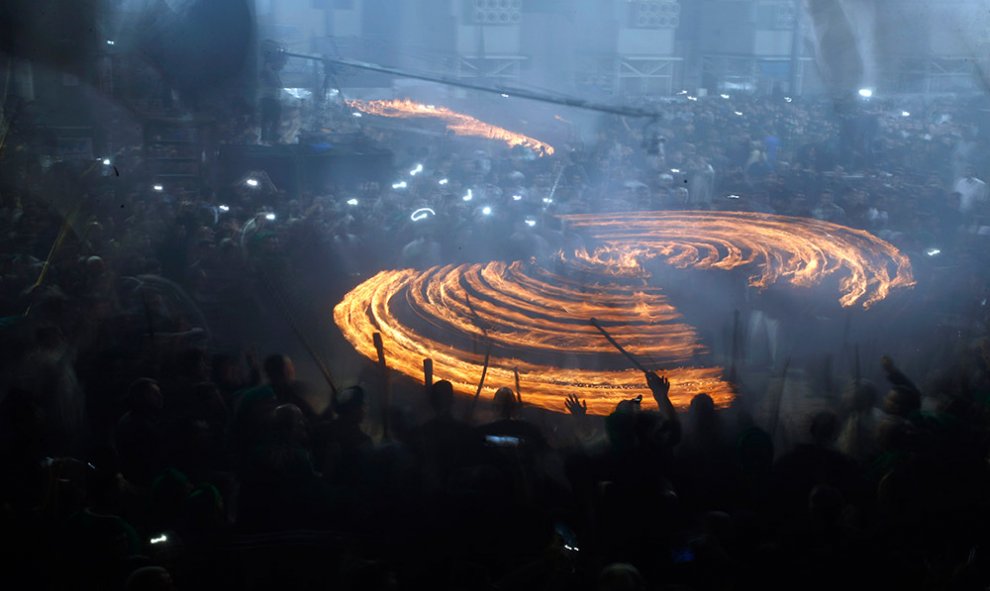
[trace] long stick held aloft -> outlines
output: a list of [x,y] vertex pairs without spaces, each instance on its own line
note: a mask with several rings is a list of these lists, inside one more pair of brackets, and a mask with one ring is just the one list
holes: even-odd
[[429,358],[423,358],[424,386],[428,389],[432,386],[433,382],[433,360]]
[[608,341],[612,345],[631,362],[633,366],[641,371],[645,372],[649,371],[630,353],[621,346],[600,324],[595,318],[591,318],[590,323],[597,328]]
[[390,396],[391,382],[387,364],[382,336],[378,331],[373,334],[373,343],[377,352],[379,367],[381,371],[384,382],[384,392],[382,408],[382,416],[383,438],[387,440],[389,436],[388,419],[388,414],[390,403]]

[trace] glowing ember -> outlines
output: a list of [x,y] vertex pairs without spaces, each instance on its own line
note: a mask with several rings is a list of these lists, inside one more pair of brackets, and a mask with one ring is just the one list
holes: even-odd
[[754,267],[755,273],[748,279],[751,286],[764,288],[782,280],[804,287],[817,284],[830,275],[840,273],[840,304],[846,308],[860,303],[865,309],[886,298],[893,289],[914,286],[910,260],[893,246],[867,232],[813,219],[755,213],[686,211],[682,212],[646,212],[603,215],[572,215],[563,217],[574,229],[584,229],[603,246],[590,251],[574,252],[575,264],[589,266],[617,277],[646,276],[640,263],[651,258],[661,257],[674,267],[729,270],[745,266]]
[[531,149],[541,156],[554,154],[554,147],[535,139],[479,120],[471,116],[442,107],[423,104],[408,100],[374,100],[370,101],[348,100],[347,104],[351,107],[367,114],[392,118],[436,118],[444,121],[448,129],[458,135],[486,138],[503,142],[511,147],[524,146]]
[[[513,368],[519,369],[526,402],[560,412],[565,395],[573,393],[587,400],[590,413],[609,414],[618,402],[645,393],[644,404],[652,404],[641,372],[622,369],[626,364],[588,321],[595,316],[632,352],[650,366],[662,369],[672,383],[671,397],[674,404],[685,408],[693,395],[706,391],[722,407],[732,399],[731,386],[720,379],[721,368],[678,367],[705,350],[691,327],[680,322],[680,316],[657,288],[619,285],[587,286],[537,267],[516,262],[437,267],[424,272],[410,270],[384,271],[353,289],[334,310],[335,321],[351,344],[368,359],[377,359],[371,336],[378,330],[383,334],[390,367],[414,379],[420,379],[423,358],[433,358],[436,379],[449,379],[462,394],[474,392],[482,370],[486,340],[479,323],[489,332],[493,345],[485,395],[491,396],[496,388],[513,384]],[[590,369],[612,361],[614,368]]]

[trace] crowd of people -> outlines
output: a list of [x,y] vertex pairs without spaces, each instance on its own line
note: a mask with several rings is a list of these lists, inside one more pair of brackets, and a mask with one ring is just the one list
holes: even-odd
[[[989,580],[990,341],[986,341],[985,209],[986,143],[976,104],[960,99],[857,103],[762,97],[682,95],[653,105],[659,117],[647,123],[605,116],[591,128],[560,122],[554,157],[444,134],[423,140],[336,107],[340,128],[398,148],[386,179],[284,192],[264,171],[247,170],[234,185],[173,186],[149,176],[137,146],[93,162],[53,161],[29,124],[20,123],[3,148],[0,279],[0,418],[2,575],[15,588],[156,589],[638,589],[819,588],[983,589]],[[919,375],[888,358],[863,360],[884,382],[853,377],[827,410],[800,417],[803,429],[783,448],[771,425],[754,418],[753,405],[770,394],[748,392],[730,409],[719,409],[701,392],[680,413],[671,406],[664,376],[647,372],[641,389],[606,417],[588,416],[582,401],[561,392],[560,414],[538,411],[507,383],[479,406],[444,380],[426,386],[393,376],[391,405],[383,406],[384,383],[371,364],[345,352],[331,365],[348,382],[331,385],[296,377],[297,338],[333,340],[329,305],[364,276],[383,268],[550,256],[581,241],[555,218],[557,213],[676,208],[760,211],[814,217],[868,230],[893,242],[915,260],[950,256],[963,321],[950,364],[934,375]],[[232,114],[221,141],[261,140],[257,124]],[[902,349],[924,355],[931,343],[908,343]]]

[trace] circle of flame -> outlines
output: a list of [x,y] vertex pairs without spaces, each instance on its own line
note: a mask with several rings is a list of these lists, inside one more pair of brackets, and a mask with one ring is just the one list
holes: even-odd
[[[386,346],[389,367],[416,380],[421,374],[423,359],[433,359],[436,379],[449,379],[460,393],[475,392],[482,370],[487,339],[491,340],[492,352],[486,382],[487,392],[513,383],[515,369],[520,373],[524,401],[559,413],[565,395],[576,394],[587,401],[589,413],[608,414],[618,401],[630,398],[646,389],[642,373],[634,370],[592,369],[594,357],[617,355],[588,320],[596,317],[633,355],[665,368],[675,406],[686,407],[694,395],[707,392],[720,407],[731,403],[734,390],[721,378],[722,367],[689,367],[688,362],[705,349],[692,329],[658,288],[627,280],[644,276],[642,260],[661,257],[673,266],[728,270],[753,265],[750,285],[763,288],[783,279],[806,288],[842,270],[840,304],[871,306],[896,289],[914,285],[909,260],[894,247],[864,231],[804,218],[735,212],[650,212],[629,214],[562,216],[569,227],[584,230],[602,246],[560,255],[569,265],[594,271],[608,280],[587,285],[527,262],[450,265],[423,270],[384,270],[351,290],[334,309],[334,320],[347,340],[367,359],[378,359],[372,336],[379,331]],[[545,359],[568,359],[568,368]]]

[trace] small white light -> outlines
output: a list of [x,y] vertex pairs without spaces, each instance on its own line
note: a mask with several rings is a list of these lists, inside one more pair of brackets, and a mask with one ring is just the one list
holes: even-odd
[[730,99],[730,95],[726,94],[720,94],[720,97],[727,100]]
[[504,98],[509,98],[509,95],[504,93],[501,93],[500,96]]
[[158,192],[162,192],[164,189],[163,185],[159,184],[156,184],[152,187],[154,191]]
[[525,219],[525,224],[530,227],[534,227],[537,223],[535,219]]
[[245,184],[251,187],[258,187],[260,182],[256,179],[252,178],[248,178],[245,182]]
[[731,194],[726,196],[727,199],[740,199],[740,196],[735,194]]
[[111,165],[111,161],[109,158],[105,158],[102,160],[102,164],[105,166],[109,166]]
[[443,178],[438,181],[439,186],[440,185],[443,186],[448,184],[449,180],[447,178]]
[[901,111],[901,116],[904,117],[910,117],[911,113],[907,111]]
[[413,169],[409,171],[410,176],[415,176],[421,172],[423,171],[423,165],[421,164],[416,164],[414,168]]
[[353,112],[352,115],[354,117],[359,118],[363,116],[362,113],[358,112]]
[[687,96],[687,100],[692,101],[698,101],[698,98],[694,96]]
[[275,213],[268,213],[266,214],[265,215],[265,219],[269,221],[273,221],[277,218]]
[[468,189],[466,194],[462,196],[462,200],[466,202],[470,202],[473,198],[473,193],[471,189]]
[[743,113],[739,111],[734,111],[734,114],[737,116],[743,116]]
[[222,204],[218,206],[218,210],[222,212],[229,212],[230,208],[228,205],[227,205]]
[[106,44],[109,46],[113,46],[115,45],[115,41],[111,40],[107,39],[109,40],[106,40]]
[[351,206],[357,206],[359,202],[358,203],[358,199],[354,198],[351,198],[346,201],[347,204]]
[[676,168],[672,168],[671,170],[670,168],[670,172],[676,174],[681,172],[681,170]]
[[430,208],[421,208],[416,210],[412,213],[410,217],[413,222],[417,222],[427,218],[431,215],[436,216],[435,211]]
[[151,544],[157,544],[166,542],[168,539],[167,535],[163,533],[160,536],[151,538],[150,541]]
[[515,201],[521,201],[523,197],[521,196],[523,195],[515,194],[513,195],[512,196],[512,200]]
[[677,93],[679,95],[684,95],[688,94],[688,91],[686,90],[682,90]]
[[858,92],[859,96],[863,98],[871,98],[873,95],[873,90],[869,88],[862,88],[858,90]]
[[941,253],[941,250],[937,248],[930,248],[925,251],[926,256],[933,257]]
[[391,185],[393,189],[405,189],[408,185],[406,181],[401,181]]
[[784,101],[788,103],[791,103],[793,99],[790,97],[784,97]]
[[482,214],[487,216],[492,214],[492,209],[490,206],[486,206],[482,208]]
[[545,204],[549,204],[553,203],[553,199],[549,197],[544,197],[541,201]]

